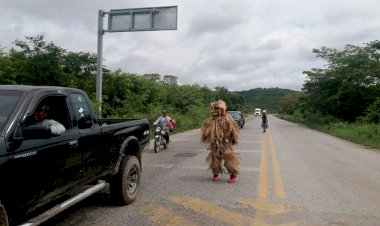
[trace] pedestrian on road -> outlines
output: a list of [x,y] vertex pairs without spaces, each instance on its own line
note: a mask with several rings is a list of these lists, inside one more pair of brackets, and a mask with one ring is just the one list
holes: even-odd
[[[233,146],[238,143],[239,129],[233,118],[227,113],[227,107],[224,101],[218,99],[218,101],[211,103],[211,117],[205,121],[201,129],[201,141],[207,144],[210,151],[206,159],[209,164],[209,169],[213,171],[212,181],[217,181],[220,174],[228,173],[230,176],[229,183],[233,183],[237,181],[239,172],[239,166],[240,158],[238,154],[234,152]],[[222,163],[224,159],[224,168]]]
[[265,134],[267,127],[268,129],[268,122],[267,117],[265,109],[262,114],[262,129]]

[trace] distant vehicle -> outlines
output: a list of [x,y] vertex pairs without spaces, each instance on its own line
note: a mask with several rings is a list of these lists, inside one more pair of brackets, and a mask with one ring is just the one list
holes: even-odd
[[261,108],[255,108],[255,116],[261,116]]
[[240,111],[228,111],[228,112],[234,119],[237,124],[239,128],[243,128],[245,124],[245,119],[243,115]]

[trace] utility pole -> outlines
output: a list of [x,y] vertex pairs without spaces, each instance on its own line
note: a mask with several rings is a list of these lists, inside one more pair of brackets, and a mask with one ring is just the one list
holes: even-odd
[[102,116],[102,66],[103,45],[103,36],[104,32],[103,27],[103,19],[104,15],[103,10],[99,10],[98,13],[98,28],[97,49],[97,67],[96,88],[96,99],[99,105],[98,112],[98,117],[101,118]]

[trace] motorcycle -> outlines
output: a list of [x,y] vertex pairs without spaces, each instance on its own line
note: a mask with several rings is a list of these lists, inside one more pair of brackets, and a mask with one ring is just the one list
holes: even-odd
[[167,149],[169,144],[167,142],[165,138],[166,132],[162,127],[163,126],[157,126],[155,130],[155,134],[154,149],[157,154],[160,150],[161,145],[163,145],[164,149]]

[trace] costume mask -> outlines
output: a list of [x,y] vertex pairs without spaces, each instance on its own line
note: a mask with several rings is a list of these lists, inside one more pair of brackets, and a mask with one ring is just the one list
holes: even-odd
[[211,102],[211,107],[210,109],[212,117],[217,117],[226,115],[226,108],[227,110],[226,103],[224,101],[220,100],[217,101],[212,103]]

